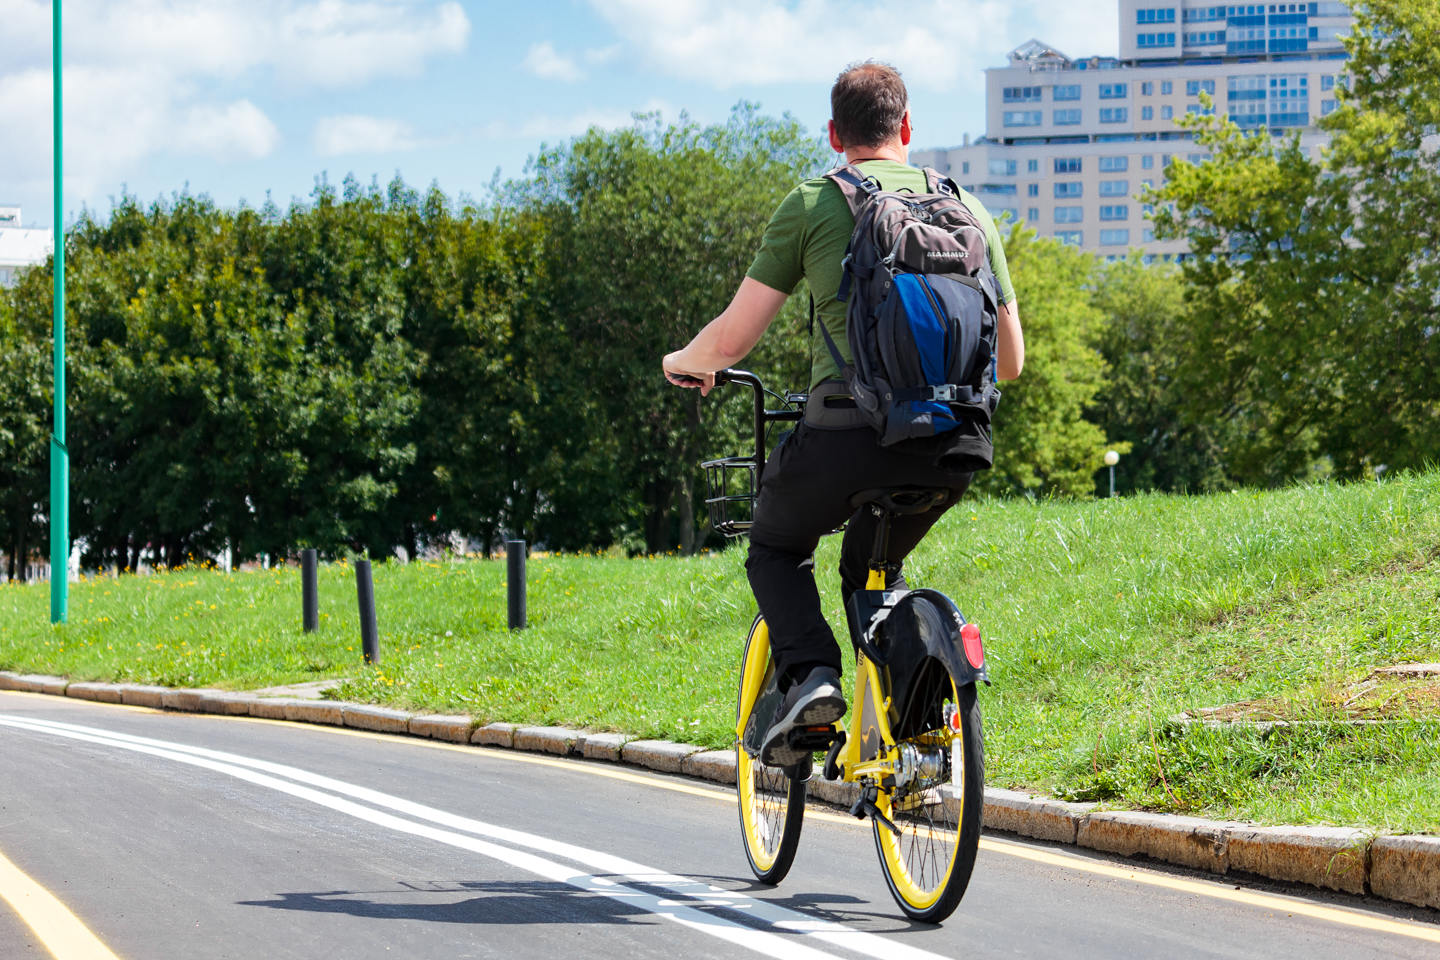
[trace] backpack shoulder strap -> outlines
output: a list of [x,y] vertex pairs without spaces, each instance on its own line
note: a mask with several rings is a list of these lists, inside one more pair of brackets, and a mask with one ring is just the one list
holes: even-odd
[[828,172],[825,176],[839,187],[852,213],[858,220],[858,212],[861,206],[881,190],[875,180],[867,177],[853,164],[847,163]]
[[942,175],[933,168],[925,167],[923,171],[926,178],[928,192],[932,194],[941,194],[949,196],[958,200],[960,196],[959,188],[950,177]]

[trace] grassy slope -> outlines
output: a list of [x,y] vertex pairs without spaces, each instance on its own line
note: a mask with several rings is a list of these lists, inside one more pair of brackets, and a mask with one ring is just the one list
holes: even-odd
[[[984,629],[994,686],[983,692],[990,782],[1127,805],[1278,822],[1355,823],[1388,830],[1440,832],[1440,726],[1435,716],[1359,729],[1336,721],[1336,696],[1378,666],[1409,660],[1440,660],[1440,472],[1370,484],[1196,497],[1147,496],[1089,503],[967,502],[952,511],[912,559],[910,580],[948,591]],[[232,575],[190,570],[155,577],[93,580],[72,587],[71,624],[51,629],[45,585],[0,587],[0,668],[109,679],[242,688],[336,676],[350,677],[339,696],[472,714],[479,719],[561,723],[726,745],[733,709],[734,672],[742,633],[753,613],[739,550],[693,558],[533,557],[530,562],[530,630],[514,635],[504,629],[504,564],[482,561],[381,565],[376,571],[383,664],[361,669],[352,572],[341,564],[322,567],[322,629],[308,639],[299,632],[299,583],[296,569]],[[1181,729],[1166,720],[1182,710],[1259,698],[1315,723],[1269,735]],[[833,625],[842,626],[832,537],[816,559]]]

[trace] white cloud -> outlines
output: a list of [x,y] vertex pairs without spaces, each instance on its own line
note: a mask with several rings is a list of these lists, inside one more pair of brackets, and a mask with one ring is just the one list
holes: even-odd
[[184,112],[174,145],[178,150],[205,154],[221,160],[237,157],[256,159],[268,156],[280,142],[279,131],[265,113],[248,100],[243,99],[224,106],[207,104],[189,108]]
[[658,113],[672,120],[678,117],[679,110],[667,101],[653,98],[633,109],[618,109],[599,108],[558,115],[532,114],[522,123],[513,125],[496,121],[485,125],[477,131],[479,138],[492,140],[562,140],[582,134],[594,127],[609,130],[628,127],[634,122],[636,114]]
[[395,119],[362,115],[340,115],[323,118],[317,122],[313,137],[314,148],[321,156],[331,156],[408,151],[419,146],[409,125]]
[[555,79],[567,82],[574,82],[583,78],[583,73],[573,60],[558,53],[549,42],[541,42],[531,46],[522,63],[523,67],[536,76],[546,79]]
[[848,63],[873,57],[896,65],[911,87],[944,92],[979,89],[984,68],[1003,65],[1003,53],[1036,35],[1075,56],[1114,52],[1116,43],[1115,0],[801,0],[789,5],[767,0],[590,0],[591,6],[639,57],[670,75],[724,89],[742,84],[827,83]]
[[[269,79],[282,89],[348,87],[390,76],[417,74],[434,58],[464,51],[471,24],[458,1],[406,0],[64,0],[66,195],[92,196],[98,185],[113,185],[133,175],[148,157],[166,153],[254,159],[271,155],[281,140],[281,132],[256,102],[235,98],[234,87],[253,90]],[[0,183],[22,190],[47,181],[51,162],[51,4],[46,0],[0,0],[4,50],[0,63]],[[401,142],[400,131],[391,131],[391,142]],[[371,142],[381,142],[373,128]]]

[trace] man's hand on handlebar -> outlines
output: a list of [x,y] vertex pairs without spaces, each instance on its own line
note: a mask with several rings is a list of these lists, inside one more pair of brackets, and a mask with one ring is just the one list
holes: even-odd
[[707,395],[715,387],[715,375],[712,371],[703,373],[687,371],[675,361],[681,351],[677,351],[667,355],[663,358],[662,365],[667,380],[674,385],[684,387],[699,387],[703,396]]

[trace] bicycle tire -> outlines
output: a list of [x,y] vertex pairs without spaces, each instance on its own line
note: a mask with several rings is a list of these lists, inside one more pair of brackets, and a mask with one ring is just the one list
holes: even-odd
[[[789,776],[782,768],[766,766],[748,753],[743,742],[737,741],[737,792],[743,846],[752,871],[759,882],[769,885],[778,884],[788,872],[793,862],[801,832],[806,795],[806,781]],[[765,668],[755,689],[763,689],[774,669],[770,661],[768,633],[762,617],[757,615],[748,635],[741,663],[740,696],[737,700],[737,727],[740,719],[739,712],[744,701],[746,667],[751,656],[765,656]]]
[[[953,912],[963,897],[973,871],[982,826],[984,769],[981,713],[974,683],[959,683],[939,661],[931,659],[927,666],[943,677],[934,710],[935,727],[901,741],[897,749],[906,744],[921,751],[943,750],[944,769],[951,773],[943,782],[898,795],[896,790],[879,790],[877,807],[903,834],[898,837],[878,819],[871,819],[875,845],[892,896],[909,919],[939,924]],[[946,703],[954,705],[957,729],[940,723]],[[953,757],[958,756],[961,761],[956,772]]]

